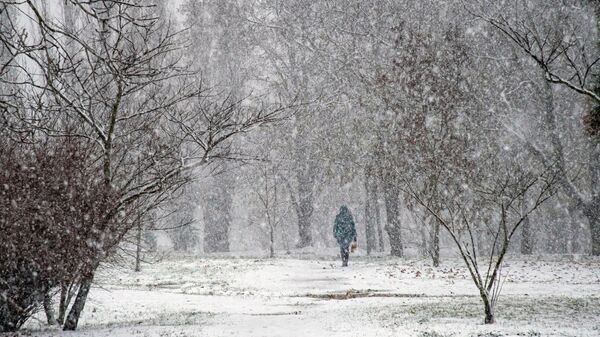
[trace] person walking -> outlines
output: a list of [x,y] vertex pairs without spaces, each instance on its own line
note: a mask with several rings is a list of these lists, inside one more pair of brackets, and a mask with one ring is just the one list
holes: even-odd
[[339,213],[336,216],[333,231],[334,236],[339,246],[342,260],[342,267],[348,266],[348,262],[350,250],[350,245],[356,248],[357,242],[357,236],[355,228],[355,224],[351,213],[347,206],[344,205],[340,207]]

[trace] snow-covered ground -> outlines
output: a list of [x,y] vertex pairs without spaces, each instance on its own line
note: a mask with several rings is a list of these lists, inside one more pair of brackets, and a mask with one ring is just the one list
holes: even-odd
[[[65,336],[267,336],[416,336],[420,337],[463,336],[491,337],[496,336],[600,336],[600,260],[553,261],[549,259],[509,260],[503,270],[505,281],[497,312],[497,324],[484,326],[482,307],[475,288],[460,260],[445,260],[440,268],[432,268],[428,260],[410,260],[386,258],[354,258],[348,268],[341,268],[339,262],[331,258],[279,258],[275,259],[178,257],[147,266],[139,273],[122,269],[103,270],[97,277],[78,330]],[[30,320],[24,332],[44,336],[64,335],[62,331],[49,329],[41,325],[40,321]]]

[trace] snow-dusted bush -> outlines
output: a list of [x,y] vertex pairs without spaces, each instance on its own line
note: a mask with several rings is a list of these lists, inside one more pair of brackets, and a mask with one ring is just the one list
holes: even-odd
[[0,238],[0,324],[0,331],[10,331],[18,329],[40,306],[45,296],[61,285],[68,286],[83,275],[93,269],[93,262],[101,250],[95,243],[105,216],[110,198],[97,177],[89,170],[85,152],[80,143],[73,141],[51,141],[40,144],[20,144],[18,149],[13,146],[12,151],[0,152]]

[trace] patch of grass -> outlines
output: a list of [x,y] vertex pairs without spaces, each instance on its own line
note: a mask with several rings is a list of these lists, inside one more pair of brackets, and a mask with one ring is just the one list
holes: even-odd
[[454,334],[444,334],[434,331],[425,331],[423,332],[422,332],[417,336],[422,337],[445,337],[454,336]]
[[430,303],[423,303],[407,307],[406,313],[410,315],[422,318],[434,319],[439,318],[474,318],[482,315],[482,308],[478,302],[466,301],[462,300],[454,300]]
[[551,297],[529,297],[521,298],[517,297],[505,299],[501,298],[496,311],[496,316],[503,319],[516,320],[529,320],[531,317],[540,316],[547,318],[563,319],[569,317],[577,317],[581,318],[590,317],[596,317],[600,316],[600,300],[597,298],[575,298],[563,296]]
[[[600,301],[597,297],[591,298],[551,297],[510,297],[506,296],[501,298],[496,308],[496,319],[515,321],[529,321],[533,318],[539,317],[550,320],[571,318],[586,319],[600,316]],[[411,304],[400,305],[390,309],[389,313],[384,314],[383,320],[394,319],[404,320],[408,317],[410,321],[425,322],[432,320],[449,318],[454,319],[462,319],[483,318],[483,306],[478,297],[466,297],[444,298],[427,297],[429,301]]]
[[177,312],[171,313],[161,312],[149,317],[141,319],[127,319],[122,321],[96,324],[86,324],[83,328],[101,328],[105,327],[108,328],[132,326],[170,326],[193,325],[202,325],[206,323],[210,317],[214,317],[214,313],[210,312],[196,311],[185,311],[181,312]]
[[495,332],[488,332],[484,333],[479,333],[473,337],[502,337],[503,335],[499,333]]
[[417,294],[389,293],[386,293],[371,289],[359,290],[351,289],[345,292],[336,292],[320,294],[318,293],[309,293],[304,296],[306,297],[319,299],[338,300],[346,300],[355,298],[374,297],[382,297],[411,298],[422,297],[425,295]]

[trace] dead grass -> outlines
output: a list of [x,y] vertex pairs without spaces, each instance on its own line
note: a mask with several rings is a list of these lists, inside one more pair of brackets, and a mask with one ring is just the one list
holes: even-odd
[[383,292],[371,289],[361,290],[352,289],[345,292],[333,292],[320,294],[316,293],[307,293],[304,297],[319,299],[336,300],[345,300],[357,298],[374,297],[408,298],[425,297],[425,295],[420,294],[398,293],[393,293]]

